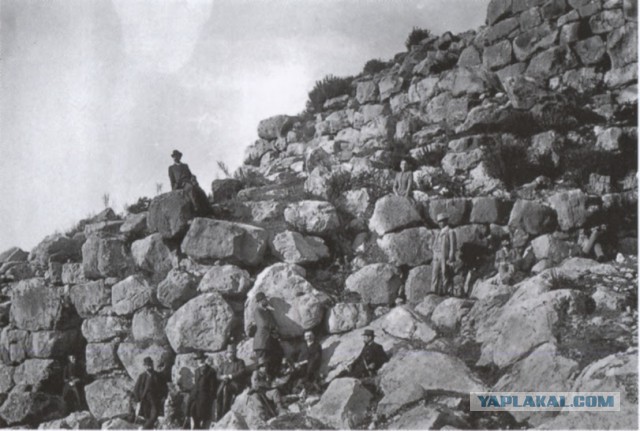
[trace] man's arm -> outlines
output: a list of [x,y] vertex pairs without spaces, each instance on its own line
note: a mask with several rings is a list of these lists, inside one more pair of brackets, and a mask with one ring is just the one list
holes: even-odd
[[455,233],[451,228],[448,237],[449,235],[449,259],[451,263],[455,262],[455,253],[457,248],[457,244],[456,235]]
[[404,195],[405,197],[409,197],[413,188],[413,175],[409,175],[408,178],[408,182]]
[[172,170],[170,166],[168,170],[168,171],[171,187],[172,191],[176,189],[176,180]]

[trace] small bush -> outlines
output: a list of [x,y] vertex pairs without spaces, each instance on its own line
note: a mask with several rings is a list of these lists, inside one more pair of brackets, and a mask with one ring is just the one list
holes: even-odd
[[431,30],[415,27],[414,27],[411,32],[407,38],[405,42],[405,48],[410,49],[412,45],[415,45],[431,35]]
[[367,62],[364,66],[363,71],[364,74],[374,74],[379,72],[387,68],[389,65],[388,63],[378,59],[372,59]]
[[150,205],[151,199],[147,197],[140,197],[136,203],[126,206],[125,209],[129,214],[137,214],[148,210]]
[[309,99],[307,102],[306,110],[310,112],[317,112],[322,111],[324,103],[328,100],[332,98],[351,93],[351,83],[354,77],[337,77],[332,75],[328,75],[320,81],[316,81],[314,88],[308,93]]
[[535,163],[529,159],[527,152],[527,147],[522,143],[515,142],[501,143],[487,147],[483,155],[483,161],[489,175],[502,181],[509,190],[531,181],[541,175],[553,178],[557,176],[558,170],[553,164],[551,157],[540,157]]
[[237,180],[241,182],[243,186],[242,188],[260,187],[268,184],[268,180],[261,173],[256,170],[252,169],[241,169],[243,168],[235,170],[233,177]]

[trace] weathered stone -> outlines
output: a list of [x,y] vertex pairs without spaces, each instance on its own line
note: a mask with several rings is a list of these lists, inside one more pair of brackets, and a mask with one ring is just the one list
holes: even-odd
[[457,67],[468,67],[480,65],[482,64],[481,58],[477,48],[472,45],[467,46],[461,53],[457,63]]
[[356,89],[356,97],[357,101],[361,104],[376,102],[378,101],[378,86],[372,81],[367,81],[363,82],[358,82]]
[[638,39],[637,32],[637,23],[633,23],[629,22],[623,26],[612,31],[607,38],[607,52],[611,61],[611,65],[613,69],[619,69],[630,63],[637,63],[637,43]]
[[346,128],[350,126],[351,124],[348,114],[346,110],[339,110],[328,115],[325,121],[328,126],[328,132],[333,135],[337,134],[341,130]]
[[550,47],[555,44],[558,36],[558,31],[551,27],[549,23],[545,23],[541,25],[521,33],[513,41],[513,48],[514,54],[518,61],[527,61],[536,51]]
[[145,368],[143,364],[143,359],[149,356],[152,360],[156,369],[161,370],[169,369],[173,364],[175,354],[167,345],[152,343],[154,344],[124,342],[119,345],[117,349],[117,357],[124,366],[129,376],[133,379],[137,379],[138,376],[145,372]]
[[602,59],[606,51],[605,45],[601,37],[597,35],[577,42],[574,48],[583,64],[588,65],[598,64]]
[[551,206],[556,212],[559,227],[563,230],[570,230],[574,228],[580,227],[586,222],[588,214],[587,211],[587,197],[585,193],[577,189],[557,193],[549,197],[548,201]]
[[469,220],[470,223],[491,224],[504,224],[507,222],[511,209],[513,203],[511,202],[496,198],[488,197],[478,197],[472,199],[472,206]]
[[333,183],[333,179],[336,174],[336,171],[331,171],[326,168],[319,166],[314,169],[308,176],[304,184],[304,189],[306,193],[314,197],[322,199],[328,199],[331,197],[334,190]]
[[8,262],[0,265],[0,277],[5,280],[12,281],[19,281],[28,279],[34,277],[36,273],[32,264],[28,262]]
[[293,203],[286,207],[284,214],[286,222],[297,230],[305,233],[321,235],[330,233],[340,225],[338,214],[334,206],[330,202],[306,200]]
[[85,354],[86,372],[91,375],[96,375],[118,369],[121,367],[116,353],[118,343],[113,341],[106,343],[88,343],[85,350]]
[[96,316],[84,320],[81,326],[82,334],[88,342],[104,342],[119,336],[124,336],[128,334],[131,326],[130,320],[119,316]]
[[469,215],[471,208],[471,201],[465,198],[452,198],[448,199],[433,199],[429,200],[429,205],[428,212],[431,223],[436,224],[437,215],[443,213],[448,216],[450,226],[456,226],[468,223],[469,219]]
[[14,375],[15,367],[3,364],[0,363],[0,394],[5,394],[9,392],[13,388],[14,384],[13,375]]
[[343,193],[338,202],[339,207],[346,212],[355,217],[363,217],[367,212],[369,208],[371,199],[370,194],[367,188],[362,188],[355,190],[349,190]]
[[452,68],[456,63],[458,59],[457,53],[453,51],[437,50],[431,50],[427,52],[426,57],[413,68],[412,75],[428,76]]
[[87,238],[93,234],[110,235],[117,234],[123,224],[123,220],[117,220],[113,221],[105,221],[94,223],[85,224],[83,232]]
[[399,92],[402,88],[403,80],[401,76],[395,75],[387,75],[381,79],[378,85],[379,92],[380,96],[380,101],[385,101],[394,94]]
[[71,285],[85,282],[86,280],[84,276],[83,266],[82,263],[66,263],[62,265],[62,271],[61,278],[62,284]]
[[557,46],[549,49],[536,55],[532,58],[526,71],[527,75],[537,78],[547,78],[561,73],[576,66],[577,62],[571,50],[566,46]]
[[201,218],[195,218],[192,223],[187,234],[181,244],[181,248],[188,256],[197,261],[229,260],[252,266],[258,265],[262,261],[267,245],[268,233],[264,230],[254,226],[226,221]]
[[637,81],[638,63],[631,63],[621,68],[612,69],[605,73],[604,78],[604,82],[607,88],[616,88]]
[[381,235],[414,225],[419,224],[421,220],[420,216],[409,200],[405,198],[390,195],[382,198],[376,202],[373,214],[369,222],[369,226],[370,230],[374,231],[379,235]]
[[127,377],[111,377],[113,378],[100,379],[93,382],[85,387],[86,402],[92,415],[99,420],[112,418],[118,416],[128,415],[130,411],[132,401],[129,394],[133,389],[133,381]]
[[609,33],[617,28],[622,27],[625,23],[624,15],[622,9],[614,9],[612,10],[605,10],[592,16],[589,20],[589,24],[591,31],[595,34]]
[[611,127],[605,129],[599,126],[597,126],[593,129],[597,139],[596,142],[596,147],[602,150],[609,151],[615,151],[619,149],[622,140],[624,135],[622,128],[618,127]]
[[389,233],[377,240],[378,245],[387,257],[389,263],[399,266],[404,265],[415,266],[424,264],[429,262],[433,256],[431,247],[434,237],[433,232],[423,227],[405,229],[396,233]]
[[421,316],[413,311],[409,307],[403,306],[396,306],[390,311],[375,321],[371,326],[375,328],[382,328],[386,334],[401,339],[409,341],[418,341],[422,343],[428,343],[437,337],[436,331],[427,323],[423,320]]
[[155,289],[144,276],[137,274],[129,277],[112,286],[111,291],[111,298],[113,310],[117,315],[129,315],[151,302],[155,293]]
[[419,304],[431,291],[431,279],[432,267],[429,265],[422,265],[411,269],[407,277],[404,290],[407,301],[411,304]]
[[48,429],[52,430],[69,429],[80,429],[84,430],[93,429],[100,429],[100,423],[87,411],[71,412],[69,415],[61,419],[57,419],[52,421],[40,423],[37,429]]
[[74,260],[78,259],[80,252],[79,254],[78,244],[70,238],[60,234],[55,234],[46,237],[29,253],[29,261],[43,268],[48,267],[49,261],[52,261],[64,263],[69,259]]
[[158,285],[157,292],[157,299],[164,306],[175,310],[197,295],[197,288],[200,281],[200,278],[188,272],[178,269],[173,269],[168,274],[166,278]]
[[11,247],[0,254],[0,264],[11,262],[26,262],[30,254],[26,252],[17,247]]
[[346,279],[345,286],[346,290],[359,293],[363,303],[378,305],[390,304],[394,301],[398,291],[403,283],[397,269],[392,265],[381,263],[366,266],[351,275]]
[[536,237],[531,243],[535,257],[539,260],[546,260],[552,264],[557,264],[561,262],[572,254],[572,252],[577,252],[573,246],[569,243],[560,239],[555,235],[551,234],[547,234]]
[[171,316],[166,325],[166,335],[175,353],[183,353],[193,350],[199,350],[214,351],[222,349],[230,336],[231,329],[234,323],[234,317],[233,308],[217,293],[207,293],[198,296],[186,303]]
[[503,40],[491,46],[485,47],[483,54],[483,65],[489,69],[492,70],[498,69],[510,64],[512,61],[512,56],[513,50],[510,41],[506,40]]
[[487,25],[492,25],[510,14],[512,5],[512,0],[490,0],[487,11],[486,22]]
[[276,115],[260,121],[257,131],[259,138],[267,140],[271,140],[286,136],[286,134],[291,128],[296,119],[297,118],[284,115]]
[[163,238],[170,239],[177,238],[184,234],[188,228],[188,223],[194,216],[192,204],[187,194],[182,190],[171,191],[155,197],[150,204],[147,217],[147,225],[150,232],[159,232]]
[[8,395],[6,400],[0,408],[0,416],[8,425],[27,424],[36,425],[41,422],[63,417],[65,413],[65,406],[61,397],[41,392],[30,392],[26,386],[17,386]]
[[152,279],[158,282],[166,277],[167,273],[172,269],[172,262],[171,253],[168,247],[164,243],[160,234],[156,233],[149,236],[143,239],[133,242],[131,246],[131,252],[133,260],[138,268],[149,273]]
[[494,25],[490,27],[487,27],[484,33],[484,37],[487,44],[492,44],[497,41],[506,37],[519,27],[518,19],[511,17],[513,18],[507,18]]
[[[593,67],[582,68],[565,72],[563,76],[563,83],[567,86],[581,93],[592,92],[599,88],[603,81],[603,74],[596,71],[597,69]],[[609,74],[610,78],[613,74]],[[606,73],[612,72],[610,71]]]
[[27,350],[29,342],[29,331],[12,329],[10,326],[5,326],[0,335],[0,345],[2,349],[2,362],[9,364],[18,364],[24,361],[27,356]]
[[609,286],[597,286],[595,292],[591,296],[595,303],[598,310],[607,311],[607,310],[616,311],[621,311],[625,308],[626,298],[624,293],[616,291]]
[[469,311],[474,302],[472,301],[459,298],[447,298],[435,307],[431,315],[431,321],[438,327],[447,331],[455,331],[459,326],[462,319]]
[[164,310],[148,307],[146,307],[139,310],[134,314],[132,322],[131,331],[134,340],[139,341],[143,341],[166,342],[165,327],[170,314],[169,310]]
[[305,264],[314,263],[329,257],[329,249],[321,238],[312,236],[304,236],[297,232],[286,231],[278,234],[272,240],[271,245],[275,256],[279,259],[287,263],[300,264]]
[[98,280],[96,281],[88,282],[70,287],[70,298],[79,316],[85,318],[97,314],[99,310],[103,307],[111,304],[111,289],[105,284],[104,280]]
[[435,77],[427,77],[411,85],[409,89],[408,95],[410,103],[421,103],[425,102],[429,100],[434,96],[439,78]]
[[328,333],[333,334],[346,332],[366,326],[372,320],[373,316],[372,310],[367,305],[358,303],[337,303],[327,311],[326,320],[326,328]]
[[269,299],[271,305],[274,309],[273,315],[277,323],[280,334],[285,337],[292,337],[301,336],[305,330],[310,329],[322,322],[324,315],[325,308],[329,300],[328,296],[313,287],[304,277],[305,271],[300,266],[284,263],[278,263],[264,269],[257,277],[254,286],[248,293],[244,311],[245,331],[254,320],[254,312],[257,305],[255,295],[259,292],[263,292]]
[[49,358],[62,357],[74,352],[80,339],[80,331],[76,329],[72,329],[64,331],[42,331],[32,332],[29,338],[29,342],[27,346],[27,354],[33,358]]
[[31,386],[34,392],[51,390],[53,385],[59,384],[62,376],[61,370],[55,360],[49,359],[28,359],[15,368],[13,378],[15,385],[27,385]]
[[120,232],[128,237],[136,237],[143,236],[147,230],[147,221],[148,213],[149,212],[145,211],[140,213],[134,214],[128,214],[125,219],[123,224],[120,227]]
[[535,7],[527,10],[520,14],[519,19],[519,25],[522,30],[528,30],[534,28],[538,26],[542,23],[542,18],[540,12],[540,8]]
[[65,313],[67,309],[62,289],[47,285],[43,279],[31,279],[19,282],[12,290],[11,295],[11,301],[10,318],[14,325],[19,329],[23,329],[32,331],[53,329],[57,329],[65,324]]
[[250,274],[245,270],[233,265],[217,265],[210,268],[201,280],[197,290],[201,293],[212,292],[218,292],[224,297],[229,296],[231,297],[245,294],[251,288],[252,282]]
[[443,169],[448,175],[453,176],[460,173],[466,173],[480,162],[483,156],[483,151],[480,149],[474,149],[469,151],[454,153],[447,153],[442,160],[441,163]]
[[545,206],[539,202],[523,200],[517,200],[512,209],[508,223],[511,228],[519,228],[532,235],[539,235],[553,230],[556,224],[556,215],[552,208]]
[[329,386],[323,394],[319,402],[310,409],[309,415],[337,429],[355,429],[364,422],[367,417],[369,406],[372,400],[373,396],[357,379],[351,378],[341,378],[332,381]]
[[82,260],[85,277],[89,279],[93,279],[109,277],[115,277],[122,278],[131,272],[133,262],[124,241],[118,238],[102,238],[98,236],[90,236],[82,246]]

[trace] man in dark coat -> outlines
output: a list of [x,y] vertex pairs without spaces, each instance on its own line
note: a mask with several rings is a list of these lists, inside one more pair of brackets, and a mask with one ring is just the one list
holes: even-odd
[[162,377],[154,370],[152,358],[148,357],[144,357],[143,362],[145,370],[138,378],[135,385],[133,394],[135,400],[139,405],[137,414],[145,418],[143,429],[154,429],[155,423],[160,413],[162,405],[162,394],[166,392],[163,387],[164,383]]
[[267,361],[267,370],[270,375],[275,375],[276,370],[279,366],[283,355],[279,340],[278,327],[275,319],[272,313],[273,309],[269,304],[267,297],[263,292],[258,292],[255,297],[258,304],[254,312],[254,320],[256,327],[256,331],[254,336],[253,347],[257,360],[264,359]]
[[355,378],[365,378],[375,376],[378,370],[383,364],[389,360],[388,356],[381,345],[374,342],[375,335],[373,330],[367,328],[363,333],[364,346],[359,356],[349,365],[349,374]]
[[296,386],[300,386],[307,391],[318,389],[319,372],[322,354],[322,349],[319,343],[315,339],[315,334],[311,331],[304,332],[305,343],[298,353],[294,366],[294,377],[299,379]]
[[195,373],[194,384],[189,397],[189,409],[188,416],[192,418],[192,429],[203,429],[208,426],[213,417],[212,412],[215,401],[217,386],[217,379],[215,370],[206,363],[206,357],[203,352],[199,352],[196,358],[198,366]]
[[236,347],[232,344],[228,344],[226,354],[226,359],[221,365],[219,371],[220,384],[217,391],[216,402],[216,417],[219,421],[230,409],[236,396],[241,393],[244,385],[246,371],[246,367],[244,361],[236,357]]
[[172,190],[184,190],[187,194],[192,204],[196,215],[207,215],[210,211],[209,203],[205,192],[200,187],[195,176],[191,172],[188,165],[181,162],[182,153],[175,149],[170,156],[174,159],[174,164],[170,166],[168,171]]
[[62,394],[63,399],[66,405],[67,413],[82,410],[84,405],[82,394],[83,390],[82,381],[83,383],[83,372],[82,368],[78,362],[76,356],[72,354],[68,356],[68,363],[63,370],[63,380],[64,384]]

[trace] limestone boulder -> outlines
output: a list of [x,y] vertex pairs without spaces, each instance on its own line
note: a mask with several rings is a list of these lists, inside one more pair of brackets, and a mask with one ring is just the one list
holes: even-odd
[[33,331],[42,330],[57,329],[65,326],[65,318],[69,311],[61,288],[48,286],[44,280],[36,278],[22,281],[15,285],[11,292],[11,300],[10,319],[16,328]]
[[328,310],[326,315],[325,324],[328,333],[333,334],[341,333],[351,331],[355,329],[363,327],[370,323],[373,318],[373,312],[367,305],[358,303],[337,303]]
[[587,209],[587,195],[579,189],[560,192],[553,195],[548,198],[549,203],[556,213],[559,227],[565,231],[583,226],[587,219],[588,214]]
[[381,236],[387,233],[416,225],[422,222],[420,215],[408,199],[398,196],[391,195],[381,198],[376,202],[373,214],[369,222],[369,229]]
[[149,236],[143,239],[133,242],[131,246],[131,253],[136,266],[150,275],[153,280],[158,281],[162,280],[172,268],[172,258],[171,251],[164,243],[161,235],[157,233]]
[[431,316],[431,321],[439,328],[446,331],[454,331],[458,329],[463,318],[470,310],[474,303],[474,301],[458,298],[451,297],[446,299],[437,305]]
[[492,45],[484,48],[483,55],[483,64],[487,69],[492,70],[499,69],[512,63],[513,51],[511,43],[507,40],[503,40]]
[[471,204],[470,223],[489,224],[505,224],[508,220],[512,205],[511,202],[491,197],[478,197],[472,199]]
[[319,402],[310,409],[309,415],[336,429],[356,429],[366,420],[369,406],[374,396],[362,385],[358,379],[350,378],[340,378],[332,381],[322,396]]
[[96,280],[76,285],[71,287],[69,296],[79,316],[83,318],[98,314],[100,309],[111,304],[111,288],[106,284],[104,280]]
[[555,211],[551,208],[535,201],[521,200],[517,200],[514,205],[511,212],[508,224],[510,228],[517,228],[521,229],[527,233],[533,235],[538,235],[553,231],[557,222],[557,217]]
[[441,213],[448,215],[450,226],[455,226],[467,224],[469,220],[469,216],[471,209],[471,200],[464,198],[452,198],[448,199],[433,199],[429,200],[428,212],[430,220],[436,225],[437,215]]
[[56,360],[50,359],[28,359],[15,368],[13,378],[15,385],[30,385],[34,392],[40,391],[51,392],[61,381],[62,375],[62,371]]
[[384,101],[390,98],[394,94],[399,92],[402,88],[403,80],[400,76],[391,74],[383,77],[380,81],[378,85],[380,100]]
[[155,295],[155,288],[144,276],[137,274],[126,278],[112,286],[111,291],[111,296],[112,308],[115,313],[119,315],[131,315],[137,310],[152,302]]
[[157,292],[157,299],[163,306],[175,310],[194,297],[198,294],[197,288],[201,278],[197,276],[181,269],[172,269],[167,275],[165,279],[158,285]]
[[86,281],[84,274],[83,267],[82,263],[66,263],[62,265],[62,273],[61,275],[62,283],[66,285],[72,285],[82,283]]
[[537,237],[531,241],[533,252],[537,260],[546,260],[553,265],[558,264],[573,254],[577,254],[578,250],[574,244],[568,241],[564,240],[553,234],[547,234]]
[[375,82],[371,81],[366,81],[357,83],[356,92],[356,97],[357,101],[361,104],[376,102],[378,101],[378,87]]
[[106,420],[102,424],[100,429],[105,430],[134,430],[139,429],[139,425],[129,422],[124,419],[116,417],[116,418]]
[[65,411],[65,407],[62,397],[41,392],[30,392],[26,386],[16,386],[8,395],[6,399],[0,408],[0,416],[7,425],[29,425],[34,427],[39,423],[64,417]]
[[413,304],[415,305],[419,303],[432,291],[431,286],[432,267],[429,265],[422,265],[415,267],[410,270],[406,280],[404,290],[406,298],[409,304]]
[[55,234],[46,237],[29,253],[29,261],[40,267],[44,268],[48,267],[49,261],[59,262],[63,263],[70,259],[77,261],[80,256],[80,251],[77,243],[70,238],[60,234]]
[[280,334],[285,337],[294,337],[301,336],[306,329],[311,329],[322,322],[329,298],[326,294],[314,288],[305,278],[305,270],[297,265],[282,263],[277,263],[266,268],[257,276],[254,286],[248,293],[244,313],[245,331],[247,331],[250,323],[254,321],[254,314],[257,304],[254,296],[259,292],[263,292],[267,297],[274,311],[272,312],[277,323]]
[[537,79],[544,79],[561,74],[566,70],[574,68],[579,64],[576,57],[568,46],[561,45],[550,48],[535,55],[530,61],[529,65],[526,70],[526,74]]
[[254,266],[262,262],[267,245],[268,233],[263,229],[254,226],[226,221],[201,218],[195,218],[192,223],[182,243],[181,248],[183,252],[196,261],[207,262],[217,260],[224,260]]
[[85,350],[85,366],[86,372],[90,375],[97,375],[122,368],[121,367],[116,351],[118,346],[117,342],[112,341],[105,343],[87,343]]
[[29,255],[30,254],[17,247],[11,247],[0,254],[0,265],[9,262],[24,262],[28,260]]
[[120,227],[120,232],[124,235],[129,238],[138,238],[144,236],[148,229],[147,226],[147,221],[148,213],[149,212],[145,211],[140,213],[134,214],[128,214],[125,218],[123,223]]
[[365,266],[356,272],[352,274],[346,279],[345,286],[347,291],[358,293],[364,303],[376,305],[387,305],[393,303],[402,284],[402,280],[396,267],[389,264],[381,263],[376,263]]
[[274,255],[279,259],[287,263],[298,264],[312,264],[329,257],[329,250],[322,238],[311,236],[304,236],[297,232],[289,231],[285,231],[275,235],[271,242],[271,247]]
[[487,389],[480,379],[457,357],[434,351],[426,350],[402,350],[394,355],[388,363],[379,371],[380,379],[380,388],[384,392],[384,396],[378,405],[378,412],[389,414],[395,413],[406,405],[416,401],[431,393],[457,393],[465,396],[474,391],[483,391]]
[[532,78],[524,75],[506,75],[500,80],[513,107],[517,109],[527,110],[532,108],[537,103],[541,100],[541,98],[548,94],[541,86],[539,82]]
[[504,18],[510,14],[512,9],[512,0],[490,0],[487,11],[486,22],[487,25],[492,25],[497,22]]
[[124,241],[122,239],[110,237],[103,238],[96,235],[91,235],[82,246],[82,258],[84,274],[88,279],[94,279],[112,277],[123,278],[131,272],[133,265],[133,261]]
[[343,193],[339,201],[340,208],[354,217],[361,218],[365,216],[370,207],[371,201],[371,196],[367,188],[363,188],[355,190],[349,190]]
[[406,306],[397,306],[378,319],[370,325],[373,329],[378,329],[389,335],[399,339],[410,341],[417,341],[425,344],[435,339],[437,334],[433,328],[418,314]]
[[284,203],[273,200],[264,200],[262,201],[251,201],[244,203],[244,207],[247,208],[252,220],[257,223],[261,223],[283,219]]
[[448,175],[453,176],[462,173],[466,173],[478,164],[482,160],[483,154],[482,149],[473,149],[473,150],[454,153],[447,153],[442,160],[441,163],[443,169]]
[[201,293],[214,292],[218,292],[224,297],[231,297],[245,295],[251,287],[253,282],[249,272],[233,265],[217,265],[210,268],[203,276],[196,290]]
[[529,60],[534,53],[540,50],[551,47],[558,40],[558,30],[553,27],[549,23],[545,22],[545,23],[525,31],[516,36],[513,41],[513,48],[516,59],[523,62]]
[[65,356],[75,351],[80,340],[80,331],[77,329],[71,329],[67,330],[61,330],[43,331],[31,332],[27,346],[27,353],[29,357],[36,358],[57,358]]
[[114,377],[96,380],[85,387],[85,391],[86,401],[90,412],[96,419],[101,420],[128,415],[132,406],[133,401],[129,394],[133,390],[134,382],[128,377],[122,376]]
[[143,360],[146,357],[150,357],[153,361],[155,368],[159,370],[170,369],[173,364],[175,354],[166,344],[130,342],[123,342],[118,345],[117,350],[117,357],[124,367],[130,377],[135,380],[141,374],[145,371]]
[[129,333],[131,326],[131,321],[125,317],[117,316],[95,316],[84,320],[81,327],[83,337],[89,342],[104,342],[120,336],[125,336]]
[[622,26],[612,31],[607,37],[607,52],[609,55],[613,69],[621,69],[626,65],[633,62],[637,59],[637,42],[638,38],[637,33],[637,23],[633,22],[627,22]]
[[5,394],[9,392],[13,388],[14,384],[13,378],[15,367],[10,366],[5,364],[0,364],[0,393]]
[[434,239],[434,231],[422,227],[416,227],[403,230],[396,233],[387,233],[381,238],[377,240],[378,245],[385,254],[389,263],[399,266],[403,265],[414,266],[422,265],[430,262],[433,256],[431,247]]
[[9,326],[5,326],[0,334],[0,343],[3,362],[7,364],[18,364],[22,362],[26,359],[29,342],[29,331],[13,329]]
[[147,225],[150,232],[158,232],[166,239],[173,239],[181,236],[188,230],[188,223],[194,216],[193,206],[187,194],[181,190],[176,190],[156,196],[151,202],[149,208],[147,216]]
[[606,48],[605,44],[600,36],[594,35],[595,36],[576,42],[575,46],[575,50],[583,64],[588,65],[593,65],[599,63],[606,53]]
[[271,140],[286,136],[287,132],[291,129],[296,118],[285,115],[277,115],[260,121],[258,128],[258,136],[262,139]]
[[166,323],[171,314],[169,310],[165,310],[153,307],[144,307],[136,312],[133,317],[131,327],[131,331],[134,341],[151,341],[161,343],[167,343],[165,332]]
[[234,321],[233,308],[217,293],[206,293],[193,298],[177,310],[168,320],[165,331],[172,348],[177,353],[184,353],[194,350],[216,351],[222,349],[229,338]]
[[67,429],[76,430],[100,429],[100,423],[87,411],[77,411],[79,412],[74,412],[63,418],[41,423],[38,427],[38,429],[53,430]]
[[288,205],[284,213],[286,222],[294,229],[301,232],[310,234],[321,235],[329,234],[340,226],[340,220],[334,206],[328,202],[320,201],[305,200]]

